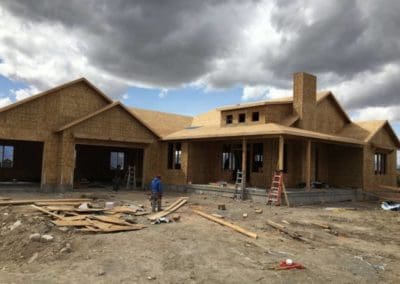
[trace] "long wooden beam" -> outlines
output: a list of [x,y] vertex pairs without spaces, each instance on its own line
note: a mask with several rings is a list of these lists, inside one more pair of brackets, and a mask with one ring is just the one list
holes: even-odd
[[222,225],[230,228],[249,237],[251,237],[257,239],[257,234],[249,231],[241,227],[234,224],[232,224],[228,222],[215,217],[211,215],[198,210],[192,209],[194,213],[195,213],[205,218]]
[[32,199],[20,200],[16,200],[0,201],[0,206],[7,205],[26,205],[38,203],[43,202],[50,202],[54,203],[58,202],[62,203],[63,202],[88,202],[92,201],[92,199],[78,198],[74,199]]
[[278,171],[283,171],[284,169],[284,138],[285,137],[281,136],[279,138],[279,142],[278,159]]
[[306,190],[309,191],[311,190],[311,140],[307,140],[306,149]]

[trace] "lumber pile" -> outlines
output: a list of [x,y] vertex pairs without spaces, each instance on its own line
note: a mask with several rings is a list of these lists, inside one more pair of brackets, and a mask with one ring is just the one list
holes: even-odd
[[156,213],[149,216],[148,217],[149,220],[154,221],[166,216],[172,213],[178,209],[182,206],[187,202],[188,198],[184,197],[181,197],[166,208],[163,211],[159,212]]
[[39,203],[44,203],[59,204],[65,204],[65,202],[71,203],[80,204],[84,202],[88,202],[92,201],[91,199],[79,198],[75,198],[71,199],[34,199],[16,200],[12,200],[0,201],[0,206],[17,205],[27,205]]
[[207,219],[232,229],[236,231],[249,237],[251,237],[257,239],[257,234],[249,231],[239,226],[226,221],[203,212],[199,210],[193,209],[192,210],[193,212]]
[[[120,206],[113,208],[77,208],[70,205],[72,201],[67,200],[64,204],[60,200],[56,206],[52,202],[50,206],[40,206],[33,204],[29,204],[32,208],[45,214],[53,218],[50,222],[59,227],[72,227],[77,229],[77,231],[99,233],[107,233],[138,230],[145,228],[146,226],[139,224],[133,224],[121,219],[124,214],[136,215],[138,213],[141,215],[149,213],[147,212],[137,212],[137,209],[133,209],[127,206]],[[43,202],[39,204],[49,204],[44,202]]]

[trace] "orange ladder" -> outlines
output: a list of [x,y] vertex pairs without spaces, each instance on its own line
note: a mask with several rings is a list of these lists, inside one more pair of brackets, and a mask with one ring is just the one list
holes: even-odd
[[271,188],[270,189],[267,196],[267,204],[275,205],[277,206],[281,205],[281,198],[283,186],[283,172],[279,171],[275,171],[273,176]]

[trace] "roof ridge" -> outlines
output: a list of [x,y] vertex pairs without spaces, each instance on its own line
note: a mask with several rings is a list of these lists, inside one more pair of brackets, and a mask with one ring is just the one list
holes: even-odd
[[174,115],[184,117],[193,118],[194,116],[180,114],[176,113],[161,111],[149,109],[135,107],[129,106],[126,107],[130,110],[137,110],[141,111],[140,110],[144,111],[153,112],[162,113],[160,114]]

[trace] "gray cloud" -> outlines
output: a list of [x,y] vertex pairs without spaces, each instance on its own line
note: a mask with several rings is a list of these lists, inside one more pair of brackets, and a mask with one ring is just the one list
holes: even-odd
[[[218,1],[214,0],[202,1],[177,0],[173,1],[109,1],[103,0],[71,1],[53,0],[31,1],[3,0],[0,5],[28,25],[45,24],[60,26],[78,39],[77,53],[85,54],[85,63],[99,79],[101,88],[112,87],[122,93],[129,85],[141,85],[162,88],[178,87],[187,83],[200,82],[210,88],[225,88],[238,85],[255,86],[266,86],[278,89],[291,89],[292,72],[305,71],[317,74],[320,88],[332,87],[350,110],[373,106],[389,107],[395,105],[400,106],[399,91],[400,59],[400,2],[396,0],[376,1],[372,0],[304,1]],[[33,44],[26,46],[11,38],[2,38],[0,43],[18,51],[25,56],[33,57],[40,47]],[[44,85],[43,79],[31,77],[26,80],[38,86]],[[75,72],[75,63],[61,65]],[[55,34],[51,40],[57,42],[62,35]],[[16,56],[9,50],[9,57]]]

